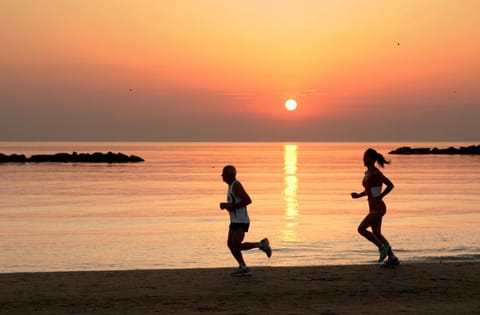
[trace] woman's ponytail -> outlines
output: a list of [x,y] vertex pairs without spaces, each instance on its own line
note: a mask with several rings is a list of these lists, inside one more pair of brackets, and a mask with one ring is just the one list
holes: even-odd
[[389,164],[390,162],[390,160],[386,160],[383,156],[383,155],[379,153],[375,150],[371,148],[370,148],[366,151],[366,155],[367,154],[370,156],[383,168],[385,164]]
[[386,160],[383,156],[382,154],[378,153],[377,154],[377,161],[379,165],[383,168],[384,166],[384,164],[389,164],[390,162],[390,160]]

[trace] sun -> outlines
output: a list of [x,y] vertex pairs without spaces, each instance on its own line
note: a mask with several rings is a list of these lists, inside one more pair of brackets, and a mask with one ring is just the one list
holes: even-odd
[[288,99],[285,103],[285,108],[289,111],[293,111],[297,109],[297,102],[293,99]]

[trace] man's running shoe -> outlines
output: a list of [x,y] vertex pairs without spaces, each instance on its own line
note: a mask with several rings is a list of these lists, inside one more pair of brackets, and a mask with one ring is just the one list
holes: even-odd
[[245,266],[241,266],[235,271],[231,273],[231,276],[236,277],[250,276],[251,274],[250,268],[249,268]]
[[390,247],[388,245],[382,244],[379,250],[379,260],[377,261],[382,262],[387,256],[388,252],[390,249]]
[[268,238],[263,238],[259,243],[259,249],[263,251],[268,256],[266,257],[271,257],[272,253],[272,251],[269,242]]
[[383,263],[382,267],[387,268],[392,268],[399,265],[400,263],[399,259],[395,256],[391,256],[390,258]]

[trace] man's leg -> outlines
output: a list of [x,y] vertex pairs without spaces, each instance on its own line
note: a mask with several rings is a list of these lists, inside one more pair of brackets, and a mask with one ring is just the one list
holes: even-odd
[[232,254],[239,264],[241,266],[246,266],[243,256],[241,252],[242,248],[242,244],[245,234],[245,233],[242,229],[238,228],[236,229],[229,229],[228,242],[228,246]]
[[255,249],[253,248],[258,248],[258,243],[246,242],[245,242],[241,244],[241,249],[242,251],[246,250]]

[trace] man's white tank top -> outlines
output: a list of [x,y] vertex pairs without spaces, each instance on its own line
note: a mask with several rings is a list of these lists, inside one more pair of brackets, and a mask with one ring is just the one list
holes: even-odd
[[[247,208],[246,206],[239,208],[234,209],[236,210],[229,211],[230,218],[230,222],[235,223],[250,223],[249,217],[247,212]],[[233,187],[237,182],[240,183],[239,181],[235,180],[229,187],[227,195],[227,202],[234,203],[240,203],[242,200],[237,196],[233,193]]]

